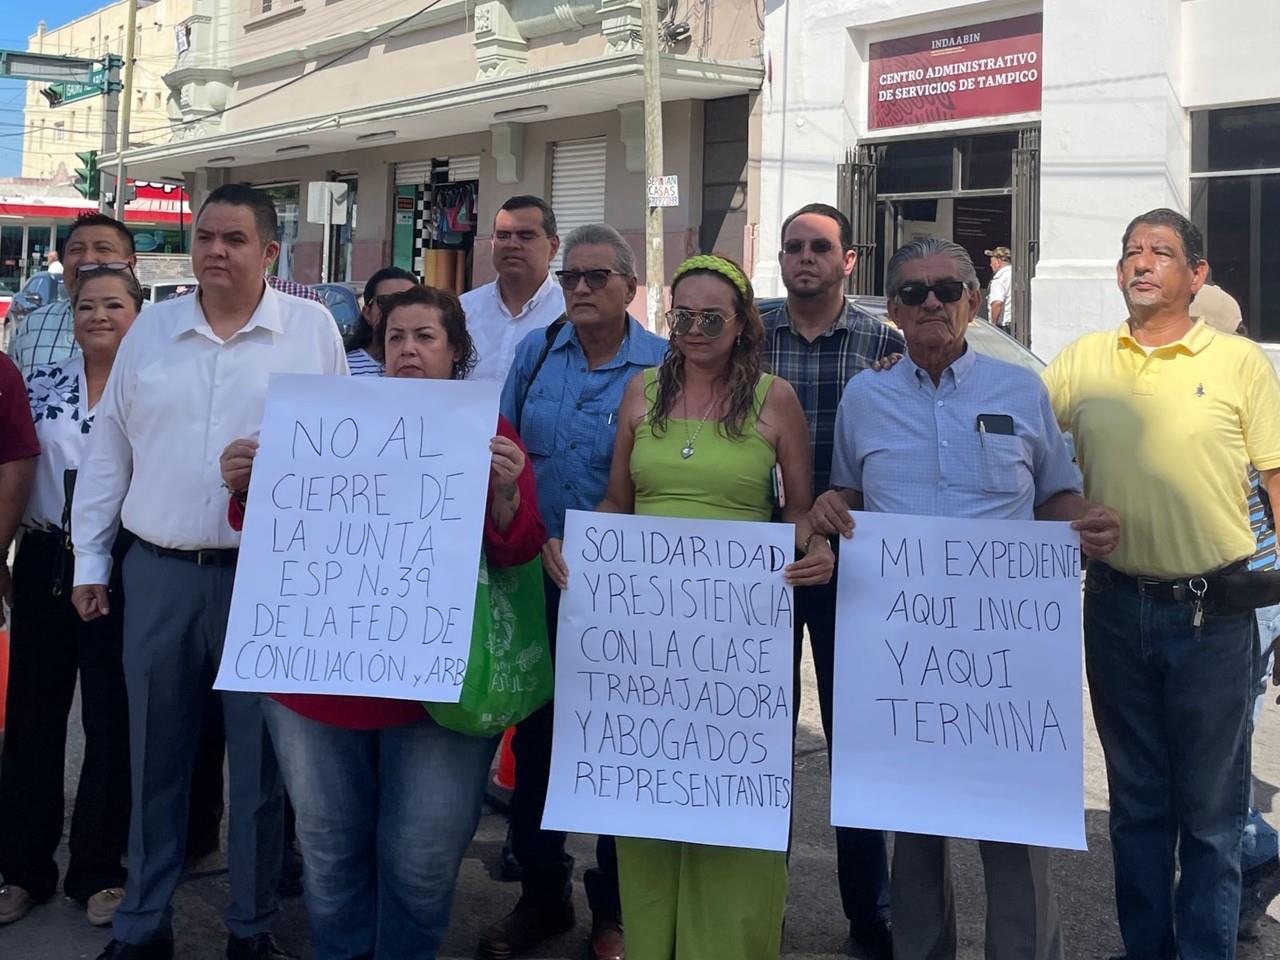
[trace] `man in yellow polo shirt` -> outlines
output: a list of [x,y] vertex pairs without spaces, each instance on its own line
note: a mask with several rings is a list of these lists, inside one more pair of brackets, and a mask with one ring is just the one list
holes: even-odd
[[[1240,843],[1248,805],[1247,733],[1258,646],[1254,613],[1222,603],[1223,576],[1243,567],[1254,550],[1247,505],[1250,464],[1260,472],[1273,502],[1280,502],[1280,380],[1263,352],[1248,340],[1218,332],[1190,316],[1189,307],[1207,272],[1201,232],[1181,214],[1162,208],[1137,217],[1125,232],[1116,275],[1130,315],[1117,331],[1086,335],[1064,351],[1046,370],[1045,379],[1059,424],[1073,433],[1088,500],[1111,505],[1124,519],[1124,535],[1106,563],[1089,563],[1084,609],[1086,663],[1094,714],[1107,762],[1118,917],[1128,959],[1135,960],[1197,960],[1234,957],[1240,890]],[[1175,850],[1181,873],[1175,892]]]

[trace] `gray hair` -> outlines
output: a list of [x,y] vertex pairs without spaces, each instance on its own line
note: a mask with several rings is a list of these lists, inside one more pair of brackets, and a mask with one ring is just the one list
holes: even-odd
[[958,278],[971,290],[978,289],[979,283],[974,264],[966,249],[952,241],[934,237],[924,237],[903,245],[892,255],[887,268],[886,297],[893,300],[902,284],[901,276],[902,268],[909,262],[934,256],[946,256],[954,261],[958,269]]
[[562,248],[564,262],[567,262],[572,251],[579,246],[590,245],[608,246],[613,248],[615,256],[615,269],[627,278],[636,278],[636,265],[635,254],[630,246],[617,230],[606,224],[598,223],[582,225],[572,230],[565,239]]

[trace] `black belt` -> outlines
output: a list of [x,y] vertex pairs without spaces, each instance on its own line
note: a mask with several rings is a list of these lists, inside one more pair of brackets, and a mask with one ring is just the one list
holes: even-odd
[[228,548],[193,550],[186,550],[163,547],[142,539],[138,537],[137,543],[150,552],[159,557],[178,559],[194,563],[199,566],[222,567],[234,566],[238,558],[238,548]]
[[1198,599],[1208,603],[1221,593],[1219,581],[1222,577],[1243,570],[1248,560],[1242,560],[1214,571],[1184,578],[1165,579],[1125,574],[1098,560],[1091,560],[1088,565],[1088,577],[1097,577],[1107,584],[1133,589],[1141,597],[1176,603],[1196,603]]

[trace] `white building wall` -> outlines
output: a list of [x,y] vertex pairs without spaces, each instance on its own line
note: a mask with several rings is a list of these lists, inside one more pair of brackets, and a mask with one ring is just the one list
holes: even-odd
[[[1032,347],[1046,360],[1083,332],[1119,325],[1125,313],[1113,274],[1124,227],[1133,215],[1161,205],[1189,212],[1190,109],[1280,101],[1280,8],[1275,0],[1054,0],[1038,3],[943,0],[784,0],[769,4],[766,15],[759,248],[754,279],[761,294],[781,294],[776,258],[779,227],[788,212],[807,202],[836,200],[837,167],[848,149],[866,135],[866,50],[878,40],[1005,18],[1044,9],[1043,102],[1041,113],[930,125],[929,133],[1039,120],[1042,134],[1040,259],[1032,289]],[[920,135],[921,128],[894,128],[892,137]]]

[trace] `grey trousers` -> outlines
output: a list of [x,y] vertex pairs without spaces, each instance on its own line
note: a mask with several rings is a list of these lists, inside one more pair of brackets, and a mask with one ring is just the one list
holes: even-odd
[[[205,698],[215,676],[223,647],[235,568],[200,566],[184,559],[159,557],[136,542],[124,560],[123,586],[127,599],[124,627],[123,660],[128,699],[132,771],[132,808],[127,859],[129,872],[125,896],[113,919],[114,938],[135,945],[171,936],[171,900],[183,871],[192,771],[198,745]],[[275,891],[281,863],[283,789],[257,694],[222,693],[229,769],[228,868],[231,899],[224,917],[232,936],[245,937],[269,931],[278,912]]]
[[[1063,954],[1059,913],[1048,872],[1049,851],[1045,848],[986,841],[978,843],[983,862],[987,904],[985,956],[988,960],[1062,960]],[[894,843],[891,889],[894,960],[955,960],[957,937],[949,842],[947,838],[897,832]]]

